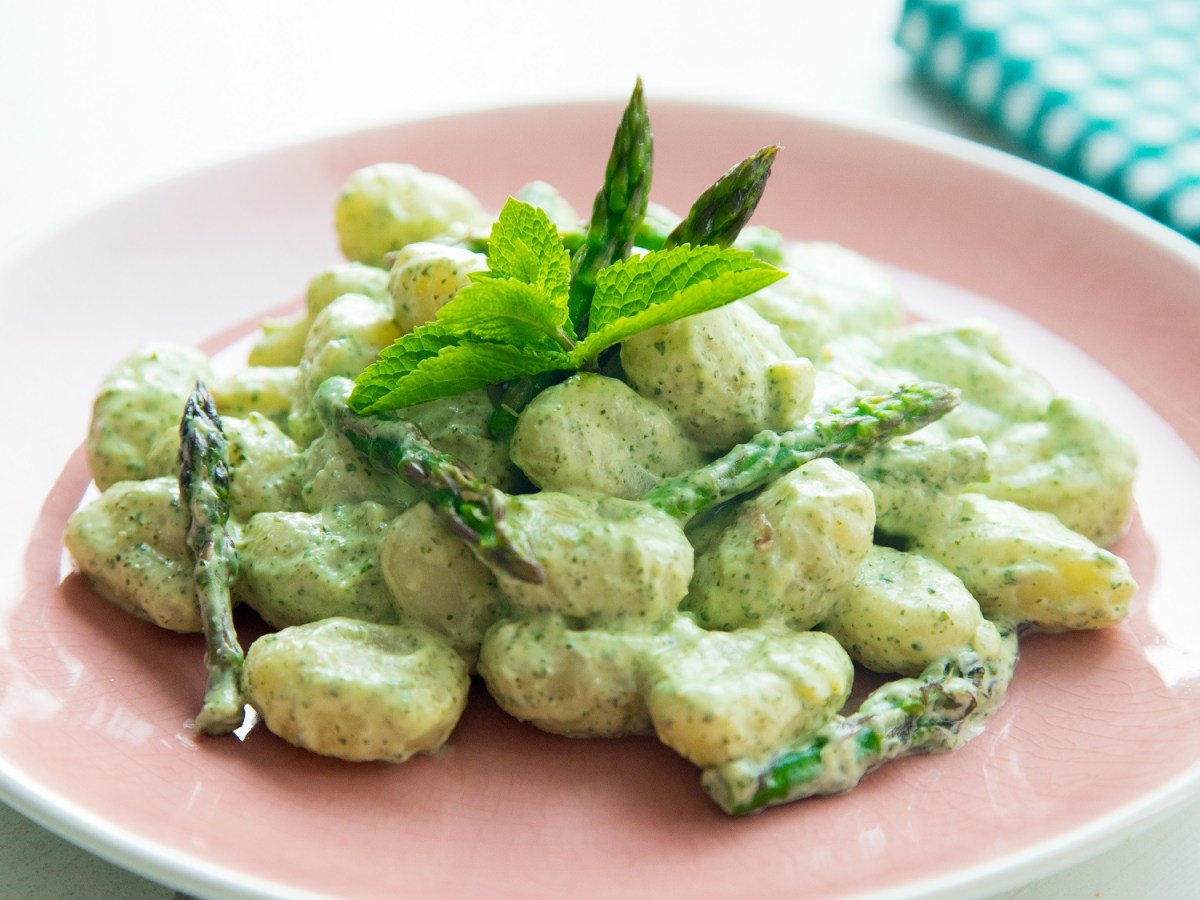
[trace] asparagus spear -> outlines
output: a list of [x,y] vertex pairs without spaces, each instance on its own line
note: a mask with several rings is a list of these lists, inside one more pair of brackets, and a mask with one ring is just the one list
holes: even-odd
[[998,653],[988,657],[966,648],[955,657],[931,665],[918,677],[891,681],[870,694],[853,716],[836,718],[811,739],[784,750],[769,760],[740,759],[706,770],[701,778],[704,789],[725,812],[740,815],[811,796],[844,792],[856,786],[863,776],[888,760],[908,755],[952,750],[973,735],[987,715],[1000,704],[1012,678],[1018,652],[1017,633],[1012,626],[999,626],[1002,643]]
[[904,386],[891,394],[862,397],[846,411],[836,410],[795,430],[784,432],[764,431],[702,468],[664,480],[643,497],[644,501],[677,518],[685,521],[711,507],[757,488],[813,459],[860,453],[888,438],[911,433],[941,417],[958,403],[958,391],[941,384],[929,382]]
[[504,439],[512,436],[521,412],[539,393],[562,380],[563,372],[546,372],[538,375],[521,377],[505,384],[500,388],[498,397],[494,397],[494,410],[488,421],[488,434],[494,439]]
[[[641,82],[639,78],[616,131],[602,186],[595,197],[590,221],[573,256],[568,303],[569,319],[575,337],[581,338],[586,334],[588,309],[595,290],[597,274],[603,269],[628,255],[647,208],[653,165],[653,140]],[[556,381],[554,372],[539,376],[518,378],[506,386],[496,405],[496,412],[489,423],[489,432],[495,437],[507,437],[515,427],[516,418],[532,398]]]
[[198,381],[184,408],[180,426],[179,475],[180,498],[189,512],[187,543],[194,562],[193,578],[205,636],[207,681],[202,707],[195,720],[196,730],[217,735],[230,732],[242,725],[245,706],[240,681],[244,656],[233,625],[230,588],[238,569],[237,553],[228,529],[229,507],[229,472],[226,441],[213,399],[202,383]]
[[595,197],[590,221],[582,245],[573,256],[569,299],[570,320],[579,338],[586,333],[587,309],[595,289],[597,274],[604,268],[628,255],[647,206],[653,169],[653,139],[643,94],[642,82],[639,78],[619,124],[607,165],[603,185]]
[[400,419],[357,416],[345,402],[352,384],[331,378],[318,391],[314,399],[318,412],[326,422],[339,429],[356,449],[379,471],[399,475],[416,488],[454,534],[466,543],[488,565],[507,572],[522,580],[538,583],[545,577],[521,535],[512,533],[504,520],[505,496],[500,490],[482,481],[455,457],[434,447],[416,424]]
[[771,145],[764,148],[729,170],[699,197],[686,216],[665,239],[664,247],[668,248],[682,244],[700,245],[707,244],[728,247],[734,242],[752,215],[763,194],[779,145]]

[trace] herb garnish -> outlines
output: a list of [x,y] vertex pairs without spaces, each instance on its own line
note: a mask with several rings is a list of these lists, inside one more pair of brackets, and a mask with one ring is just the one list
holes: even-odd
[[[510,197],[494,224],[488,243],[488,270],[471,274],[469,283],[438,311],[436,319],[397,339],[358,378],[348,404],[359,415],[389,411],[483,387],[557,373],[596,368],[601,353],[638,332],[727,304],[783,278],[785,273],[745,251],[728,248],[760,198],[777,147],[765,148],[728,172],[702,196],[665,248],[629,257],[629,244],[645,212],[652,148],[639,82],[622,121],[585,241],[573,260],[561,236],[543,210]],[[594,259],[599,246],[609,249],[604,265],[581,265],[583,255]],[[723,197],[727,207],[713,211]],[[676,243],[683,236],[695,243]]]

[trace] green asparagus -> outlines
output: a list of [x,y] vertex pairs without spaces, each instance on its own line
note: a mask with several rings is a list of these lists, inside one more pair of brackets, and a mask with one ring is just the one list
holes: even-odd
[[615,136],[602,187],[595,197],[591,217],[582,245],[573,256],[569,308],[570,321],[578,338],[586,333],[588,307],[600,270],[628,255],[646,210],[653,170],[653,139],[643,94],[642,81],[638,79]]
[[643,497],[644,501],[677,518],[685,521],[714,506],[755,489],[813,459],[857,454],[889,438],[911,433],[938,419],[957,405],[960,396],[956,390],[937,383],[927,382],[905,386],[890,394],[863,397],[845,411],[838,410],[789,432],[763,431],[708,465],[663,481]]
[[763,194],[779,145],[771,145],[764,148],[729,170],[698,198],[687,215],[665,239],[664,247],[668,248],[682,244],[709,244],[725,247],[732,245],[753,214]]
[[741,815],[812,796],[844,792],[856,786],[862,777],[886,761],[909,755],[952,750],[973,735],[987,715],[1000,704],[1012,678],[1018,652],[1017,633],[1014,627],[1000,626],[1000,648],[989,654],[966,648],[953,657],[931,665],[918,677],[891,681],[869,695],[854,715],[837,717],[813,737],[796,746],[785,749],[767,761],[742,758],[705,770],[701,779],[705,791],[727,813]]
[[564,372],[547,372],[536,375],[519,378],[498,387],[494,401],[494,410],[488,421],[488,432],[491,437],[498,439],[508,438],[513,434],[520,414],[536,395],[547,388],[563,380]]
[[522,536],[513,533],[504,520],[505,496],[500,490],[482,481],[464,464],[451,455],[435,448],[416,424],[402,419],[356,415],[348,405],[349,383],[330,378],[319,390],[313,401],[321,417],[344,434],[351,444],[377,470],[398,475],[417,489],[451,531],[462,540],[487,564],[525,581],[540,583],[544,576]]
[[203,384],[198,380],[184,408],[180,426],[179,475],[180,498],[189,514],[187,545],[194,561],[193,579],[206,643],[207,682],[201,710],[195,720],[195,729],[208,734],[225,734],[241,726],[245,707],[241,686],[241,674],[244,657],[233,622],[230,590],[238,568],[236,549],[228,529],[230,476],[227,444],[213,398]]
[[[572,256],[569,302],[569,321],[575,337],[582,338],[586,334],[588,310],[600,270],[628,256],[647,207],[653,168],[653,139],[642,86],[639,78],[615,134],[602,188],[595,195],[590,222]],[[489,424],[489,431],[498,438],[511,434],[520,411],[542,390],[561,379],[560,373],[546,373],[539,376],[522,377],[505,386],[496,405],[496,412]]]

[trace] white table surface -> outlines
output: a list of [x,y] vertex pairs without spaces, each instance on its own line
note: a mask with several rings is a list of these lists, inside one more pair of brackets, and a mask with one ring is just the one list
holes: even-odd
[[[648,99],[703,99],[773,109],[874,116],[914,123],[1011,149],[993,134],[957,113],[910,78],[906,56],[890,42],[901,0],[759,0],[755,3],[607,0],[603,3],[520,0],[485,4],[372,0],[311,3],[215,0],[199,4],[160,0],[38,0],[0,0],[0,267],[71,221],[124,194],[189,170],[312,137],[400,120],[515,103],[626,97],[636,74],[644,77]],[[998,896],[1036,900],[1191,897],[1200,878],[1200,804],[1197,798],[1093,858]],[[80,897],[167,898],[173,891],[93,857],[0,804],[0,896],[45,900]]]

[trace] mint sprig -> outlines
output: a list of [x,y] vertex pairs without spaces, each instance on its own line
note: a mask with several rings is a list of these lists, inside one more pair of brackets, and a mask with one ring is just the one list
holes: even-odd
[[786,274],[746,252],[709,246],[680,246],[619,261],[599,271],[591,303],[586,336],[577,341],[569,334],[570,257],[557,230],[542,210],[510,197],[491,231],[487,271],[476,274],[437,314],[436,320],[397,339],[359,376],[348,403],[358,415],[380,413],[522,377],[591,368],[606,349],[643,330],[723,305],[777,281]]

